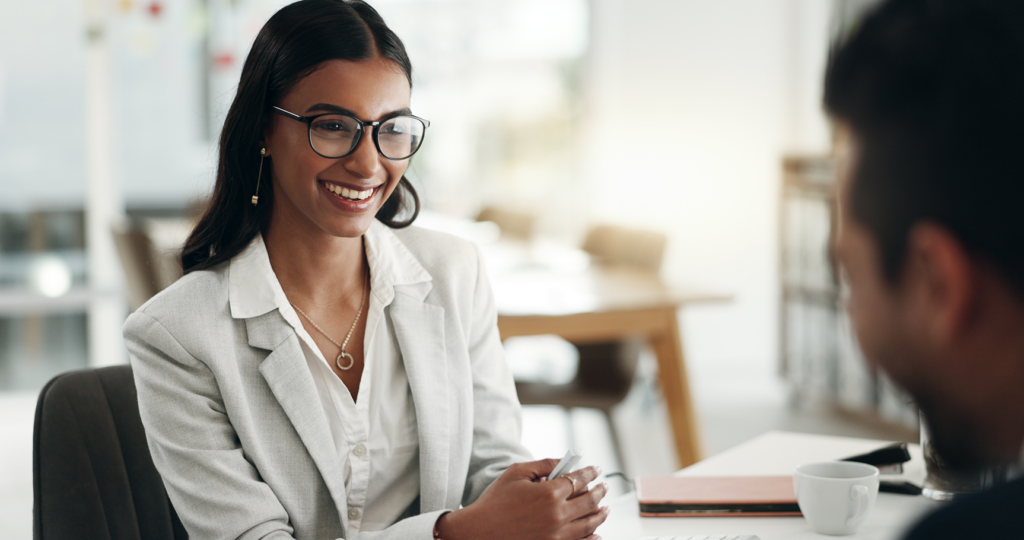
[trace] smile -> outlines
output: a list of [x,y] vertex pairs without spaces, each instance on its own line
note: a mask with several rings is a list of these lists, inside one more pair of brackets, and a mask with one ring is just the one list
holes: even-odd
[[328,182],[322,181],[323,184],[327,190],[341,198],[351,201],[362,201],[372,196],[379,186],[361,191],[352,189]]

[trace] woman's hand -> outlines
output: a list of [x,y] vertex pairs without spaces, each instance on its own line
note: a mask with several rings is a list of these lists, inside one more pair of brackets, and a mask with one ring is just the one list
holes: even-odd
[[513,464],[472,504],[443,516],[437,521],[437,531],[442,540],[486,539],[495,540],[594,540],[600,538],[592,534],[610,513],[607,507],[599,507],[599,502],[607,494],[608,486],[602,483],[590,491],[587,486],[601,473],[596,467],[587,467],[568,474],[576,482],[563,478],[541,481],[557,464],[558,460],[548,459],[532,462]]

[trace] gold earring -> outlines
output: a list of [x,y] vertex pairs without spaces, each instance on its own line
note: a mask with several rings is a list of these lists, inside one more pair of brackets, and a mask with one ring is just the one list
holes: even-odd
[[264,159],[266,154],[266,149],[261,147],[260,152],[261,158],[256,190],[256,194],[253,195],[251,201],[252,205],[256,207],[258,200],[258,191],[262,173],[262,168]]

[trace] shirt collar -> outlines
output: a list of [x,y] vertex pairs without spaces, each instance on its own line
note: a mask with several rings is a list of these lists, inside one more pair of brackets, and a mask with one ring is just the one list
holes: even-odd
[[419,261],[389,227],[375,220],[364,235],[367,256],[371,273],[371,291],[378,295],[384,305],[388,305],[394,299],[394,286],[412,285],[431,282],[432,278]]
[[[258,233],[244,250],[231,259],[229,267],[229,301],[232,318],[239,319],[256,317],[290,304],[273,271],[262,235]],[[385,305],[389,305],[393,299],[395,286],[429,283],[433,278],[390,228],[374,219],[364,236],[366,253],[371,275],[371,292]]]

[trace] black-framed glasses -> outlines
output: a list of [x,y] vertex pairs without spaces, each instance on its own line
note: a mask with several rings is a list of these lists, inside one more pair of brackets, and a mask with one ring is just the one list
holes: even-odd
[[386,158],[392,160],[402,160],[411,157],[421,146],[426,128],[431,124],[427,120],[411,115],[399,115],[381,121],[367,122],[345,113],[327,113],[308,116],[301,116],[273,105],[273,110],[278,114],[308,124],[308,139],[312,149],[320,156],[333,159],[342,158],[352,153],[358,147],[367,126],[372,127],[372,139],[379,153]]

